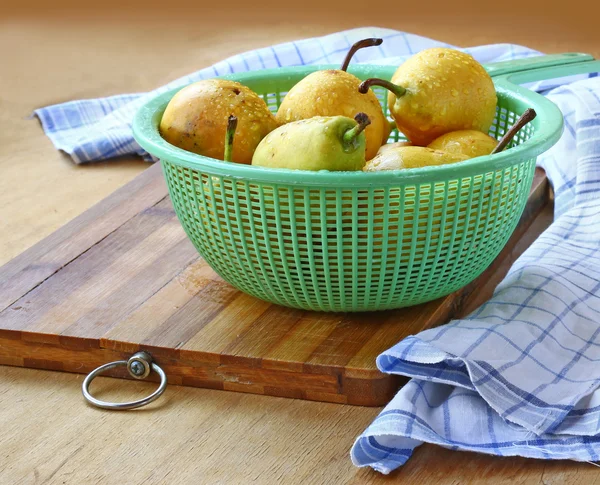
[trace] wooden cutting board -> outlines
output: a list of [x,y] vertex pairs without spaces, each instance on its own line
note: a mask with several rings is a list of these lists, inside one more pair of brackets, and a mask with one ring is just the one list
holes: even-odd
[[[375,406],[386,404],[401,384],[400,379],[379,373],[374,362],[377,355],[403,338],[467,313],[486,300],[511,264],[545,227],[538,216],[549,201],[549,187],[543,171],[537,171],[527,207],[508,246],[480,278],[464,289],[439,300],[411,308],[383,312],[347,314],[300,311],[273,305],[243,294],[219,278],[199,256],[181,228],[170,203],[158,163],[137,178],[30,249],[0,268],[0,364],[82,373],[108,362],[125,359],[138,350],[147,350],[165,370],[170,384],[184,385],[356,405]],[[111,375],[125,377],[119,368]]]

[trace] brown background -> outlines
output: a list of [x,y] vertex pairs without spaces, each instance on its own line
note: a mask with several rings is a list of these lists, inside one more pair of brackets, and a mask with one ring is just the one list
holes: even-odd
[[[432,37],[463,46],[499,42],[521,43],[546,52],[585,51],[600,57],[600,4],[579,0],[567,1],[452,2],[448,1],[388,2],[306,0],[289,5],[235,0],[224,2],[129,2],[112,0],[104,2],[22,2],[0,12],[0,263],[12,258],[135,176],[148,165],[134,158],[77,167],[53,148],[35,120],[26,119],[34,108],[67,100],[147,90],[235,53],[275,43],[368,25],[394,28]],[[367,470],[357,472],[349,462],[348,451],[354,439],[377,414],[377,410],[206,390],[171,387],[161,401],[139,412],[107,413],[84,406],[80,393],[81,376],[3,367],[0,372],[0,483],[153,483],[272,482],[280,480],[297,483],[363,483],[387,480]],[[488,457],[425,446],[390,480],[400,483],[594,483],[600,475],[592,465]],[[104,380],[102,397],[124,400],[149,390],[148,386]]]

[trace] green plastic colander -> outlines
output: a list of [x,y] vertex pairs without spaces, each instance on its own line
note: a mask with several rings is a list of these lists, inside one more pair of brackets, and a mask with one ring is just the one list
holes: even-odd
[[[245,293],[277,304],[302,309],[330,311],[366,311],[398,308],[429,301],[453,292],[475,279],[497,256],[513,232],[525,206],[534,174],[536,157],[556,143],[563,130],[562,114],[551,101],[516,84],[600,70],[600,64],[589,55],[572,53],[486,65],[494,80],[498,96],[497,115],[489,134],[499,139],[527,108],[534,108],[538,117],[521,130],[505,152],[442,166],[375,173],[349,172],[314,172],[269,169],[224,162],[185,151],[164,141],[158,131],[161,115],[178,88],[151,99],[138,111],[133,124],[134,137],[142,147],[161,161],[174,209],[187,235],[208,264],[225,280]],[[310,72],[333,66],[303,66],[222,76],[245,84],[264,98],[271,110],[275,111],[287,91]],[[349,70],[359,78],[377,77],[390,79],[396,67],[358,65]],[[387,93],[376,87],[375,92],[387,111]],[[398,132],[391,134],[391,140],[399,140]]]

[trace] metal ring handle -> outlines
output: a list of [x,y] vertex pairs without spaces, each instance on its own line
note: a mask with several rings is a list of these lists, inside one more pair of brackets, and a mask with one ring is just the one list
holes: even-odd
[[[128,360],[117,361],[100,366],[88,374],[84,380],[82,386],[82,392],[85,399],[91,404],[100,408],[112,410],[126,410],[141,407],[154,401],[164,393],[167,383],[167,378],[165,372],[157,364],[153,362],[151,355],[145,352],[138,352]],[[136,401],[120,403],[115,403],[99,400],[92,396],[89,389],[93,379],[105,371],[119,366],[127,366],[130,375],[137,379],[143,379],[149,375],[152,370],[160,376],[160,383],[158,389],[148,396],[142,399]]]

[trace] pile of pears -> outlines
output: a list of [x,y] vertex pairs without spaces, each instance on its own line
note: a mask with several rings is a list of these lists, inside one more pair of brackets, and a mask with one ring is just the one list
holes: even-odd
[[[340,68],[317,71],[307,76],[291,88],[283,100],[276,114],[272,113],[263,99],[246,86],[230,80],[212,79],[197,82],[182,89],[171,100],[164,113],[159,127],[161,135],[168,142],[183,149],[216,159],[262,167],[298,170],[361,171],[368,172],[414,168],[452,163],[492,153],[499,143],[487,134],[495,118],[497,98],[493,82],[484,68],[471,55],[449,48],[431,48],[414,55],[398,68],[390,81],[374,78],[363,81],[345,70],[358,49],[382,44],[382,39],[365,39],[353,45]],[[387,119],[371,86],[379,86],[388,90],[388,104],[393,120]],[[407,141],[386,144],[394,127],[403,134]]]

